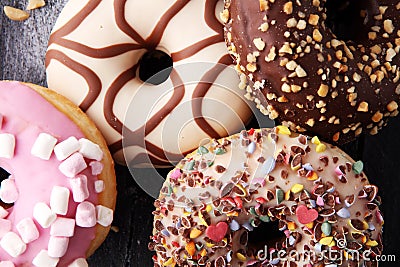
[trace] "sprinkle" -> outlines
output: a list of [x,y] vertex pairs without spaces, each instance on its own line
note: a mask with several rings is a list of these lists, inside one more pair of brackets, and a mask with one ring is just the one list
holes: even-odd
[[226,153],[226,150],[223,148],[219,147],[215,150],[215,154],[217,155],[221,155]]
[[322,143],[321,143],[317,145],[315,149],[317,153],[320,153],[325,151],[326,149],[326,145]]
[[32,147],[31,152],[32,155],[44,160],[49,160],[53,151],[54,148],[57,142],[57,139],[51,135],[46,133],[40,133],[36,140],[35,141]]
[[320,206],[324,206],[324,201],[322,197],[320,196],[318,196],[317,199],[316,204]]
[[259,219],[263,222],[270,222],[270,217],[267,215],[261,215],[263,216],[259,216]]
[[185,170],[189,171],[194,170],[195,161],[193,160],[187,162],[186,163],[184,167]]
[[317,173],[314,171],[309,171],[307,174],[307,180],[312,181],[317,180],[319,178]]
[[255,142],[251,142],[248,147],[247,151],[249,154],[253,154],[254,153],[256,148],[256,144]]
[[368,246],[373,247],[377,246],[378,244],[378,242],[374,240],[368,240],[365,244]]
[[181,176],[181,171],[180,169],[176,169],[171,173],[170,178],[170,179],[175,180],[179,179]]
[[255,184],[257,184],[261,186],[262,187],[264,187],[266,183],[266,182],[265,178],[261,177],[257,178],[252,179],[251,184],[257,185]]
[[244,222],[246,223],[242,224],[242,227],[249,231],[253,231],[254,227],[252,226],[251,225],[249,222]]
[[359,160],[360,161],[355,162],[352,166],[352,170],[353,170],[355,174],[361,174],[361,173],[363,170],[363,162]]
[[220,222],[215,225],[210,225],[206,230],[206,235],[212,240],[216,242],[218,242],[222,240],[225,236],[228,230],[228,224],[225,222]]
[[171,256],[168,260],[163,263],[163,266],[173,266],[171,265],[175,266],[175,262],[173,258]]
[[193,228],[190,233],[190,238],[193,239],[199,237],[203,232],[196,228]]
[[261,169],[261,175],[265,176],[269,174],[275,167],[275,159],[271,156],[266,159],[266,161],[262,164]]
[[292,186],[291,191],[295,194],[300,192],[304,189],[304,185],[300,184],[296,184]]
[[299,222],[303,224],[307,224],[314,221],[318,218],[318,211],[314,209],[308,209],[305,205],[301,205],[296,208],[296,215],[298,219]]
[[348,210],[348,209],[345,208],[341,208],[338,212],[337,210],[337,215],[342,218],[349,218],[351,214],[350,213]]
[[246,261],[247,257],[246,259],[246,255],[245,257],[244,255],[240,253],[236,253],[237,258],[241,261]]
[[293,222],[289,222],[288,221],[287,226],[290,231],[294,231],[297,227],[297,225]]
[[312,137],[311,141],[312,143],[317,145],[321,144],[321,143],[318,137],[317,136],[313,136],[315,137]]
[[189,242],[185,247],[185,249],[191,257],[192,256],[194,255],[196,251],[195,244],[192,240],[191,242]]
[[5,133],[1,134],[0,135],[0,158],[4,158],[11,159],[14,157],[15,143],[15,139],[14,135]]
[[324,237],[319,240],[319,243],[322,245],[330,245],[332,243],[333,239],[333,237],[331,236],[326,236],[328,237]]
[[286,135],[290,135],[291,133],[288,127],[287,126],[279,125],[280,126],[276,126],[277,132],[277,133]]
[[322,222],[321,228],[322,232],[327,236],[329,236],[331,233],[331,224],[328,222],[324,222],[323,224]]
[[197,152],[201,155],[203,155],[209,153],[209,151],[206,147],[202,146],[199,147]]
[[278,206],[283,200],[284,198],[284,192],[283,190],[278,188],[277,190],[276,188],[276,196]]

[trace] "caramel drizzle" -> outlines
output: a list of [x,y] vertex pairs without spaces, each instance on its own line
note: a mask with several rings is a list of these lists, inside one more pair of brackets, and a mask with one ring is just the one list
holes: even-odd
[[[165,12],[148,38],[144,39],[137,31],[130,26],[126,19],[125,12],[125,7],[127,0],[115,0],[114,5],[114,14],[118,28],[132,39],[136,43],[128,43],[118,44],[102,48],[93,48],[65,38],[68,34],[72,32],[97,8],[101,1],[89,1],[83,9],[65,25],[51,35],[49,45],[54,43],[90,57],[102,59],[118,56],[130,51],[143,49],[150,50],[156,49],[164,33],[166,26],[190,1],[186,0],[177,1]],[[146,140],[145,137],[155,129],[162,121],[180,102],[184,95],[185,87],[179,74],[173,69],[170,76],[172,82],[174,86],[174,91],[170,101],[145,124],[140,128],[134,131],[124,128],[123,123],[114,115],[113,106],[118,93],[128,82],[136,77],[136,71],[139,66],[139,61],[132,65],[115,79],[107,90],[104,101],[104,115],[108,124],[120,134],[124,131],[124,136],[128,137],[125,143],[129,145],[138,145],[145,148],[149,154],[141,153],[131,162],[148,162],[148,156],[153,164],[164,165],[171,160],[179,160],[182,155],[164,152],[163,149]],[[91,70],[60,52],[50,49],[46,56],[46,68],[53,58],[84,77],[89,87],[89,92],[80,106],[85,112],[99,96],[102,86],[99,77]],[[207,25],[218,34],[207,38],[180,51],[171,54],[173,61],[179,61],[192,56],[200,50],[216,43],[224,41],[222,25],[215,16],[215,10],[218,0],[206,0],[204,17]],[[203,117],[201,108],[203,99],[213,83],[223,70],[222,66],[215,66],[204,75],[192,94],[192,109],[197,126],[212,137],[217,139],[219,135]],[[122,139],[108,146],[114,154],[123,147]],[[227,54],[218,61],[225,65],[231,65],[232,61]]]

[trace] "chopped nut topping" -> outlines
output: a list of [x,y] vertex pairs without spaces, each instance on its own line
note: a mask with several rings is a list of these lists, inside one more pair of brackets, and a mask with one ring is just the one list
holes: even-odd
[[296,27],[298,28],[296,29],[303,30],[306,28],[307,24],[305,20],[299,20]]
[[328,89],[329,89],[328,85],[322,84],[321,84],[317,92],[320,97],[326,97],[328,93]]
[[319,15],[311,14],[310,14],[309,18],[308,23],[314,26],[318,25],[319,19]]
[[252,63],[248,63],[246,66],[246,69],[251,72],[255,72],[257,69],[256,64]]
[[393,48],[389,48],[386,53],[386,61],[392,61],[393,57],[395,57],[397,53],[396,52]]
[[256,38],[252,40],[254,41],[253,42],[257,49],[261,51],[265,48],[265,42],[261,39],[263,38]]
[[384,21],[384,29],[386,32],[390,34],[393,33],[394,29],[394,27],[392,22],[393,21],[388,19]]
[[369,32],[368,35],[369,40],[375,40],[377,36],[377,33],[375,32]]
[[279,54],[288,53],[286,54],[291,54],[293,53],[291,48],[289,44],[287,43],[285,43],[279,50]]
[[28,4],[26,9],[29,10],[31,10],[45,6],[45,1],[43,0],[29,0]]
[[388,111],[391,112],[392,112],[398,109],[398,104],[394,101],[392,101],[386,106]]
[[263,25],[262,23],[258,29],[262,31],[262,32],[266,32],[269,28],[269,24],[266,22],[263,23]]
[[287,20],[287,27],[289,28],[293,28],[297,26],[297,20],[295,18],[291,18]]
[[361,80],[361,76],[357,73],[355,72],[353,75],[353,80],[356,82],[360,82]]
[[295,70],[296,74],[299,78],[306,77],[307,75],[306,71],[299,65],[298,65]]
[[288,99],[284,96],[279,97],[278,100],[277,98],[278,102],[284,103],[282,102],[288,102]]
[[313,40],[318,41],[316,42],[321,42],[322,40],[322,35],[318,29],[314,29],[313,34]]
[[283,92],[290,93],[291,91],[290,87],[287,83],[283,83],[285,84],[282,84],[281,89]]
[[364,101],[360,103],[357,109],[357,111],[364,112],[368,112],[368,103]]
[[291,85],[291,90],[293,93],[297,93],[297,92],[301,91],[302,87],[298,85]]
[[228,9],[224,9],[221,13],[220,11],[220,19],[225,23],[227,23],[229,19],[230,13],[229,15],[229,11]]
[[259,0],[260,11],[264,11],[268,10],[268,1],[266,0]]
[[311,118],[307,120],[306,123],[308,125],[311,127],[313,127],[315,122],[313,118]]
[[287,2],[286,4],[285,2],[283,9],[284,13],[289,14],[287,15],[292,14],[293,10],[293,6],[292,2]]
[[383,115],[381,112],[377,111],[372,117],[372,121],[377,123],[377,121],[378,123],[381,119],[382,121]]
[[292,71],[295,70],[296,67],[298,66],[296,62],[292,60],[288,62],[287,62],[285,66],[287,69]]
[[271,47],[271,48],[268,54],[265,58],[265,61],[268,62],[272,61],[274,60],[276,56],[276,51],[275,53],[276,48],[275,47]]
[[8,6],[4,6],[4,12],[7,17],[12,20],[17,21],[22,21],[27,19],[28,17],[29,19],[29,13],[20,9],[15,8]]

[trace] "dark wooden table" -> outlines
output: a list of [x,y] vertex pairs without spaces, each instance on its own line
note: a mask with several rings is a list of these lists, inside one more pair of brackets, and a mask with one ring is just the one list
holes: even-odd
[[[90,266],[152,266],[152,253],[147,250],[147,246],[152,227],[153,199],[145,194],[135,183],[126,167],[116,166],[118,189],[118,200],[113,225],[117,227],[119,231],[111,231],[107,239],[103,244],[89,260]],[[396,255],[397,262],[384,262],[379,266],[400,266],[400,118],[392,119],[388,126],[376,136],[363,136],[356,141],[341,147],[356,160],[362,159],[365,164],[365,170],[371,182],[379,186],[380,192],[384,203],[382,207],[385,216],[384,237],[384,255]],[[31,12],[31,17],[23,22],[11,21],[1,12],[0,19],[0,58],[1,62],[0,75],[2,79],[16,80],[30,82],[46,86],[46,80],[44,64],[44,57],[50,32],[60,12],[67,0],[48,0],[46,6]],[[28,0],[20,1],[0,0],[1,11],[4,5],[24,8]],[[166,170],[160,170],[160,174],[165,174]]]

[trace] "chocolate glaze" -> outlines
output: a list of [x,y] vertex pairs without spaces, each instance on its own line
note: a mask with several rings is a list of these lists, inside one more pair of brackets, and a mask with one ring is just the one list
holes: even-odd
[[[125,33],[132,39],[132,43],[122,43],[100,48],[95,48],[70,40],[66,36],[71,33],[97,8],[101,1],[88,1],[84,8],[66,24],[51,35],[49,45],[56,44],[93,58],[108,58],[118,56],[130,51],[144,49],[148,51],[156,49],[164,33],[165,27],[190,1],[186,0],[176,1],[163,15],[150,35],[145,39],[126,21],[125,6],[128,0],[114,0],[114,6],[116,23],[121,31]],[[141,154],[131,162],[148,162],[144,160],[149,156],[152,162],[157,165],[164,165],[172,159],[177,160],[181,158],[180,154],[165,153],[160,147],[145,140],[145,136],[152,132],[183,98],[185,88],[178,73],[174,71],[171,72],[170,78],[175,87],[173,95],[167,104],[144,125],[135,131],[124,129],[124,125],[113,112],[113,108],[117,94],[129,81],[136,78],[139,61],[139,57],[137,62],[132,62],[132,66],[120,74],[112,83],[107,90],[104,102],[104,115],[109,125],[118,132],[127,136],[127,145],[138,145],[146,148],[149,154]],[[102,86],[101,82],[98,76],[88,68],[70,58],[64,54],[50,48],[46,56],[46,68],[52,60],[56,60],[81,75],[87,82],[90,89],[84,100],[80,106],[83,110],[87,110],[99,96]],[[206,8],[204,18],[208,26],[216,32],[216,34],[170,55],[174,62],[189,58],[205,47],[224,41],[222,25],[215,16],[215,10],[218,0],[207,0],[205,4]],[[212,137],[219,137],[218,133],[203,117],[201,108],[202,104],[201,99],[205,96],[213,82],[224,69],[216,66],[202,77],[206,84],[199,83],[193,94],[193,108],[196,118],[197,125]],[[109,145],[110,149],[113,154],[122,149],[122,139]],[[217,62],[227,65],[232,64],[232,60],[226,55]]]
[[[400,91],[399,82],[399,67],[400,63],[399,48],[400,44],[399,27],[400,21],[399,12],[400,4],[397,0],[367,1],[364,6],[364,28],[360,29],[357,40],[341,41],[326,25],[326,0],[302,1],[280,0],[272,1],[254,0],[250,1],[226,0],[226,9],[229,13],[225,29],[228,47],[241,72],[246,75],[252,92],[247,96],[257,102],[261,102],[260,109],[272,118],[290,126],[292,130],[305,131],[313,135],[318,135],[328,141],[342,143],[352,140],[362,132],[376,133],[386,122],[388,117],[397,115]],[[294,62],[306,72],[305,76],[300,77],[286,62]],[[247,56],[254,52],[259,52],[254,65],[247,68],[249,62]],[[261,49],[257,48],[253,41],[260,37],[266,46]],[[268,63],[265,59],[269,54],[272,47],[276,48],[276,54]],[[278,52],[286,43],[291,45],[291,53]],[[319,22],[310,24],[310,14],[319,15]],[[327,85],[327,92],[319,91],[321,84]],[[260,27],[264,23],[268,23],[269,28],[262,31]],[[395,55],[386,59],[388,50]],[[260,8],[260,3],[266,4],[267,8]],[[338,41],[339,46],[332,42],[333,38]],[[293,27],[288,26],[295,20]],[[292,90],[293,85],[299,86]],[[297,24],[300,20],[303,24]]]

